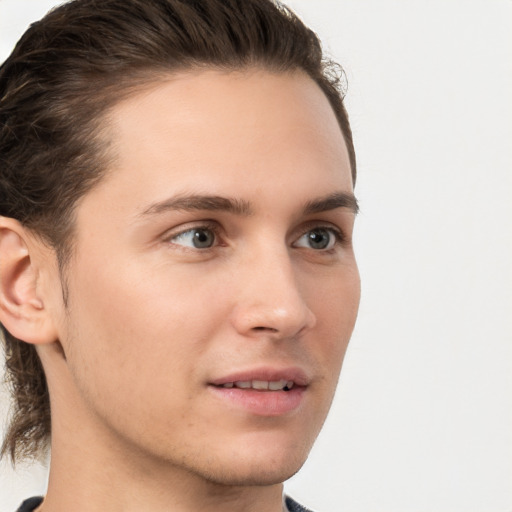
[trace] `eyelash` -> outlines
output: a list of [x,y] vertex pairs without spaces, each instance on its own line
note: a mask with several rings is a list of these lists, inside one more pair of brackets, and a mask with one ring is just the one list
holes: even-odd
[[307,233],[316,230],[325,230],[331,233],[335,238],[336,245],[345,243],[347,240],[347,238],[342,230],[332,225],[318,224],[316,223],[307,224],[302,230],[302,234],[298,238],[302,237]]
[[[164,242],[175,245],[177,247],[184,250],[188,250],[192,249],[179,244],[174,244],[173,240],[189,232],[194,231],[207,230],[212,232],[215,238],[214,246],[206,248],[196,248],[191,250],[197,250],[205,253],[223,245],[222,243],[219,243],[221,231],[220,227],[215,222],[207,223],[209,222],[187,227],[176,233],[169,234],[165,237]],[[312,223],[307,225],[301,230],[301,234],[296,238],[294,243],[299,240],[308,233],[315,230],[324,230],[330,233],[334,236],[335,240],[334,246],[330,249],[324,250],[316,250],[315,252],[331,253],[335,251],[338,246],[346,243],[346,237],[342,230],[331,225]]]
[[[193,225],[180,230],[179,232],[168,234],[163,241],[172,245],[174,240],[180,236],[182,236],[189,232],[199,230],[207,230],[211,231],[214,235],[215,239],[215,244],[213,247],[206,249],[198,249],[204,252],[209,249],[213,249],[221,244],[218,243],[220,236],[221,229],[216,223],[212,222],[208,222],[197,225]],[[190,249],[179,244],[175,244],[175,245],[184,249]]]

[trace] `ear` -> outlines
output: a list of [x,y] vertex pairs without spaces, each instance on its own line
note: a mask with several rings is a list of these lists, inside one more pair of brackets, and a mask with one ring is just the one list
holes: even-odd
[[10,334],[23,341],[34,344],[51,343],[57,339],[57,333],[50,314],[38,289],[38,276],[39,271],[35,263],[38,258],[35,257],[37,243],[25,228],[16,220],[0,216],[0,321]]

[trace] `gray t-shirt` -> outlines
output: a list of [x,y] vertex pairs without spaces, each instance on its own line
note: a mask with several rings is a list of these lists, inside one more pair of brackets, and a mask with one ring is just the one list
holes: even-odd
[[[291,498],[287,496],[284,496],[283,501],[283,512],[313,512],[308,509],[304,507],[296,502]],[[43,497],[33,497],[23,502],[17,511],[18,512],[32,512],[43,502]]]
[[291,498],[287,496],[284,496],[283,505],[283,512],[314,512],[296,502]]

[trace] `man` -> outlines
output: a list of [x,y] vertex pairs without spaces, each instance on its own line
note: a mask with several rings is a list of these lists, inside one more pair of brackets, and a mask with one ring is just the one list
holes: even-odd
[[351,134],[333,64],[324,60],[317,37],[286,8],[266,0],[75,0],[55,10],[29,29],[0,70],[1,167],[0,190],[0,318],[4,331],[8,373],[14,392],[15,411],[2,450],[14,460],[42,453],[51,436],[51,463],[47,496],[29,500],[19,509],[48,512],[79,511],[299,511],[305,509],[283,494],[282,482],[301,468],[328,412],[358,309],[360,286],[351,240],[357,203],[353,195],[355,160]]

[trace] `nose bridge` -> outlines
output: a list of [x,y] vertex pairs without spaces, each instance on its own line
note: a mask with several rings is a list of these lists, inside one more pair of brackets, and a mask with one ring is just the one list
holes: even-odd
[[307,303],[307,298],[301,289],[297,273],[287,246],[284,242],[270,244],[267,238],[266,243],[260,244],[258,250],[252,251],[244,260],[241,271],[240,291],[235,309],[235,321],[238,330],[248,334],[262,333],[267,335],[271,334],[276,337],[292,337],[313,326],[316,322],[314,315]]

